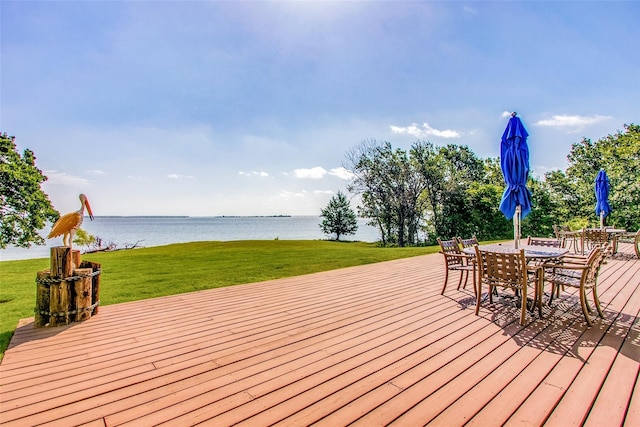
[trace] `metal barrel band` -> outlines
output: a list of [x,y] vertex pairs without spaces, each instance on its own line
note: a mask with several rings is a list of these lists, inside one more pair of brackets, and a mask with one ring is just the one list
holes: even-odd
[[39,311],[36,307],[34,311],[37,314],[49,316],[60,317],[76,314],[80,312],[85,312],[94,310],[100,303],[100,301],[99,300],[90,306],[84,308],[73,310],[67,312],[63,312],[53,313],[46,311]]
[[64,281],[76,281],[86,277],[93,277],[97,275],[101,274],[102,270],[98,269],[91,273],[82,275],[72,276],[65,278],[45,278],[41,279],[36,277],[36,283],[48,286],[52,285],[50,284],[60,283]]

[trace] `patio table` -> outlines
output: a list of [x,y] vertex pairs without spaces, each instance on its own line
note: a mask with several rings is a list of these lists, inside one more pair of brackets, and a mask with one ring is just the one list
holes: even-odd
[[[515,248],[512,243],[501,244],[502,243],[488,244],[477,246],[481,250],[503,253],[517,253],[523,248],[527,263],[532,262],[537,264],[557,260],[559,260],[569,252],[569,249],[565,248],[559,248],[543,246],[527,245],[522,246],[518,249]],[[475,247],[463,248],[463,253],[475,255]],[[479,280],[480,275],[476,274]],[[531,308],[533,311],[533,302]],[[474,284],[477,288],[478,284]],[[544,285],[542,291],[544,290]]]
[[[611,253],[613,254],[617,253],[617,236],[621,235],[626,234],[626,229],[608,228],[603,229],[607,232],[608,239],[611,243]],[[601,228],[586,228],[585,231],[597,231],[602,230]],[[584,235],[582,235],[581,241],[582,249],[583,254],[584,252]]]
[[[561,258],[570,251],[566,248],[558,248],[542,246],[529,245],[525,245],[520,248],[524,250],[525,258],[529,261],[533,261],[538,262]],[[511,243],[505,244],[496,243],[498,244],[491,244],[481,245],[478,247],[482,250],[505,253],[517,253],[520,249],[515,249]],[[473,247],[463,249],[463,252],[470,255],[475,255],[475,248]]]

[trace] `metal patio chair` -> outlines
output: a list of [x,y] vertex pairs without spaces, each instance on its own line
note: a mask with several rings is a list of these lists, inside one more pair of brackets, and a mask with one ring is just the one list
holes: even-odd
[[582,311],[586,320],[588,325],[592,326],[593,322],[590,316],[592,310],[587,300],[587,291],[591,290],[594,303],[600,317],[604,318],[597,292],[597,285],[598,275],[607,255],[608,247],[594,247],[587,259],[574,257],[568,259],[560,265],[556,264],[545,265],[544,281],[550,283],[552,287],[549,301],[549,305],[551,305],[554,295],[566,287],[570,287],[578,289]]
[[489,302],[493,304],[493,292],[496,287],[513,290],[516,296],[520,296],[520,303],[521,309],[520,324],[524,325],[526,320],[528,287],[533,287],[534,295],[532,306],[532,312],[537,305],[540,317],[542,317],[541,299],[543,271],[542,267],[533,265],[527,265],[524,250],[520,248],[519,252],[495,252],[482,250],[476,246],[478,273],[478,286],[476,298],[476,315],[478,315],[482,298],[482,288],[487,285]]
[[437,239],[441,249],[440,252],[443,255],[445,263],[445,279],[441,294],[444,294],[447,286],[449,275],[449,271],[460,271],[460,276],[457,288],[459,290],[464,281],[463,289],[464,287],[465,289],[468,278],[469,271],[473,272],[473,285],[475,290],[476,275],[475,274],[475,257],[463,253],[460,248],[457,239],[449,240],[445,240]]

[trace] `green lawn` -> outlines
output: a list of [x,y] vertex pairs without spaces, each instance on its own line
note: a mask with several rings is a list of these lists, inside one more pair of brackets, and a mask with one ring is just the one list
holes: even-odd
[[[259,241],[199,242],[103,253],[85,254],[82,259],[101,263],[103,271],[101,276],[100,295],[101,305],[105,305],[207,289],[280,278],[437,252],[439,247],[382,248],[376,244],[359,242],[260,240]],[[35,304],[36,272],[50,268],[48,258],[29,260],[0,262],[0,360],[4,354],[19,319],[32,317]]]

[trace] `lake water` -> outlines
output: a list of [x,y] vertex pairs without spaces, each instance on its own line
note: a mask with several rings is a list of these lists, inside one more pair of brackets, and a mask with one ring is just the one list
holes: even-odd
[[[92,235],[101,238],[105,244],[113,241],[119,248],[135,244],[144,247],[159,246],[174,243],[198,241],[270,240],[317,240],[330,238],[320,230],[321,216],[293,216],[291,217],[95,217],[92,222],[86,216],[81,228]],[[62,245],[62,237],[46,240],[46,246],[33,246],[29,249],[10,247],[0,251],[0,260],[13,260],[49,257],[50,247]],[[341,240],[354,240],[370,242],[379,241],[378,230],[366,224],[366,220],[358,219],[358,233],[341,237]],[[46,235],[50,230],[49,226],[40,233]]]

